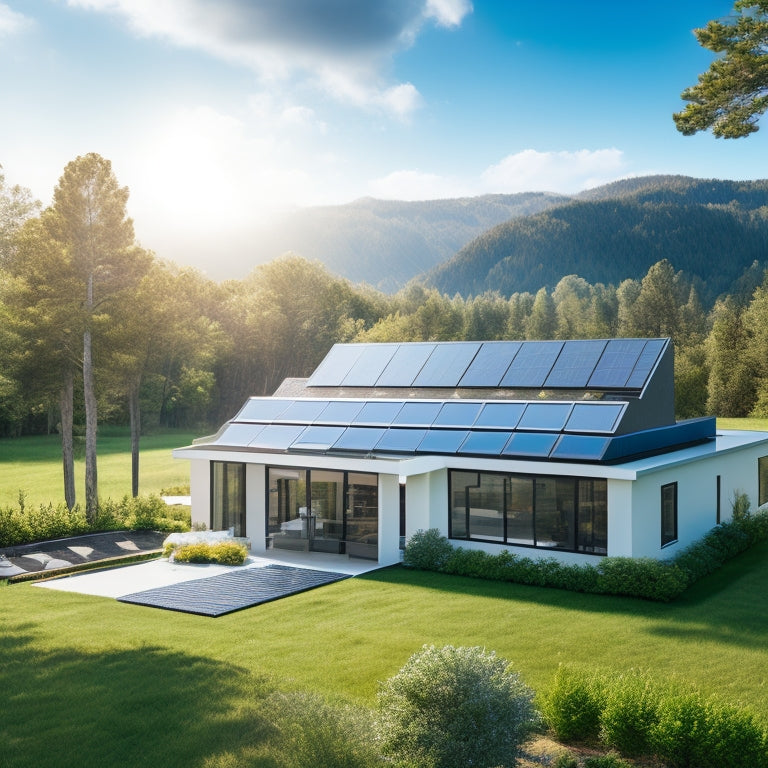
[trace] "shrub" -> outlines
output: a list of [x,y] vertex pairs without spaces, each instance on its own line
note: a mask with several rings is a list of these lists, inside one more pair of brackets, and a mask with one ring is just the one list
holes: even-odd
[[584,768],[631,768],[630,764],[623,760],[614,752],[609,752],[608,754],[586,758],[584,762]]
[[409,539],[404,552],[403,563],[408,566],[419,569],[439,571],[444,565],[454,549],[446,537],[441,535],[438,529],[434,528],[425,531],[420,529]]
[[607,746],[612,747],[629,756],[648,754],[650,750],[650,733],[658,718],[657,711],[662,689],[646,674],[635,671],[613,678],[607,688],[604,704],[600,719],[601,738]]
[[541,697],[541,711],[546,723],[559,741],[566,742],[586,743],[596,741],[600,730],[600,717],[605,696],[605,683],[593,672],[559,665],[552,684],[547,693]]
[[425,768],[464,768],[468,766],[514,766],[522,744],[538,721],[532,702],[533,694],[509,668],[506,661],[479,647],[468,648],[424,646],[421,651],[413,655],[398,673],[382,684],[377,699],[379,718],[377,724],[378,737],[384,754],[392,757],[395,765],[414,765]]
[[637,597],[666,602],[678,597],[687,587],[689,583],[685,573],[673,564],[649,558],[605,557],[597,568],[599,573],[598,584],[599,591],[610,594]]
[[247,557],[247,551],[244,546],[235,542],[222,541],[214,543],[198,543],[179,546],[172,551],[173,560],[176,562],[202,564],[207,563],[214,563],[233,566],[242,565]]

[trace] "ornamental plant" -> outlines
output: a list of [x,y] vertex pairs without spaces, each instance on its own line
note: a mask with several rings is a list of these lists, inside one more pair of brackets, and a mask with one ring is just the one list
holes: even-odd
[[398,673],[382,684],[377,699],[378,713],[377,732],[382,751],[397,766],[418,766],[422,768],[484,768],[513,766],[528,735],[539,724],[538,715],[533,705],[533,693],[510,668],[507,661],[479,647],[426,646],[412,656]]

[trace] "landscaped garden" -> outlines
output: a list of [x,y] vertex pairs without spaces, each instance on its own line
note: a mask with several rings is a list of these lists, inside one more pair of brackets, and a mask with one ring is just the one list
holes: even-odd
[[508,660],[523,682],[541,697],[551,689],[561,664],[597,677],[639,673],[663,685],[671,681],[749,708],[768,725],[768,542],[735,557],[670,603],[571,592],[393,567],[215,619],[119,603],[115,600],[44,589],[32,584],[0,585],[0,768],[143,766],[196,766],[200,768],[364,766],[367,758],[350,747],[350,736],[367,734],[378,691],[424,645],[485,648]]

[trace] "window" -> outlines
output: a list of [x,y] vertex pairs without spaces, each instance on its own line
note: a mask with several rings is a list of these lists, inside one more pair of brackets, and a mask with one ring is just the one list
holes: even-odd
[[233,527],[235,536],[246,536],[246,497],[245,464],[221,462],[211,462],[211,530],[227,530]]
[[479,472],[451,471],[449,475],[450,489],[449,537],[456,539],[466,539],[603,555],[607,554],[607,480],[600,479]]
[[768,502],[768,456],[758,458],[758,483],[759,487],[758,492],[758,505],[760,506]]
[[677,496],[677,482],[665,485],[661,487],[661,546],[663,547],[676,541],[678,537],[677,524],[678,511]]

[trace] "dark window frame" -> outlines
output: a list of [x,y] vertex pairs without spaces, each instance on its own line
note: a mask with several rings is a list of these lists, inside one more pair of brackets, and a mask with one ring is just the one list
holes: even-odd
[[[663,548],[678,542],[678,485],[677,481],[661,485],[660,492],[660,540],[662,549]],[[665,517],[667,514],[671,514],[671,527]],[[671,533],[667,530],[671,528]]]

